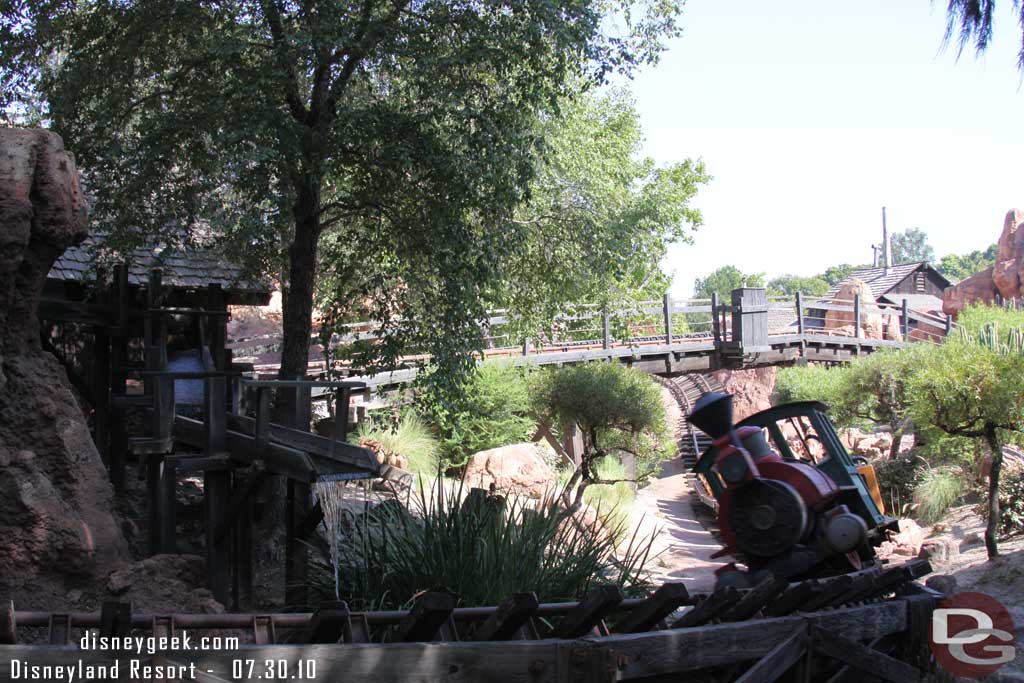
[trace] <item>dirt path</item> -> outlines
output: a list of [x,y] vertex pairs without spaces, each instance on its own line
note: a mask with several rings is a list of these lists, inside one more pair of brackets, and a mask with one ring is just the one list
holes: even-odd
[[732,559],[728,557],[712,560],[711,555],[721,549],[720,543],[703,525],[694,512],[691,502],[690,488],[681,460],[674,458],[663,463],[660,476],[652,484],[638,491],[632,511],[634,525],[639,525],[641,536],[656,532],[653,550],[658,556],[650,565],[655,582],[683,581],[690,592],[712,590],[715,581],[714,570]]

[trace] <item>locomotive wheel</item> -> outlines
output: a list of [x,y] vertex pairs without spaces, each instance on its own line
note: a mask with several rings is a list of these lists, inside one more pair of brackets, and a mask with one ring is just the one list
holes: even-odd
[[807,528],[808,518],[805,504],[793,487],[780,481],[768,479],[755,479],[737,491],[731,502],[728,523],[739,547],[749,554],[760,557],[772,557],[784,553],[802,538]]

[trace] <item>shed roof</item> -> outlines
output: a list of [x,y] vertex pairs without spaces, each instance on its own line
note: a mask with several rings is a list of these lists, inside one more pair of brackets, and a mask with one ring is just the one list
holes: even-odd
[[[137,286],[146,284],[150,271],[159,268],[162,272],[162,282],[165,287],[188,289],[203,288],[211,284],[218,284],[227,292],[240,295],[251,303],[255,303],[254,299],[268,300],[272,288],[269,282],[245,276],[242,268],[219,255],[216,250],[185,247],[170,249],[159,247],[152,248],[140,247],[122,256],[128,268],[129,285]],[[56,260],[48,275],[48,279],[69,282],[87,282],[95,279],[95,265],[98,253],[103,261],[103,235],[90,235],[82,244],[70,247]]]
[[[884,267],[863,268],[851,272],[843,282],[854,279],[858,279],[867,283],[873,295],[877,300],[905,279],[909,275],[922,268],[933,270],[927,262],[916,262],[891,266],[887,274]],[[840,282],[821,298],[825,300],[833,300],[838,292],[842,282]],[[952,284],[947,281],[947,286]]]

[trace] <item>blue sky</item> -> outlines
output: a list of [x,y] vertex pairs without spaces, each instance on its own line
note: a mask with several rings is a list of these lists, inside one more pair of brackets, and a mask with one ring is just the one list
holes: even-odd
[[1002,0],[992,48],[978,59],[970,47],[957,62],[955,46],[940,50],[945,26],[945,0],[865,0],[855,3],[815,0],[768,3],[761,0],[688,0],[683,17],[684,34],[671,42],[660,63],[641,72],[631,84],[646,135],[644,153],[663,163],[701,156],[714,178],[695,201],[706,219],[693,244],[671,247],[667,265],[675,274],[673,296],[690,296],[694,278],[730,262],[746,272],[814,274],[835,263],[870,261],[872,244],[881,239],[881,206],[887,205],[890,231],[916,227],[926,230],[938,256],[984,248],[997,239],[1006,210],[1024,204],[1024,91],[1015,61],[1021,32],[1009,0]]

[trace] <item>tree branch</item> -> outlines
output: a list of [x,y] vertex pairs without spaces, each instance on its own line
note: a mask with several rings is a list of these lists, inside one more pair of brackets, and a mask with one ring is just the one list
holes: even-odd
[[295,66],[291,58],[277,0],[261,0],[261,4],[268,26],[279,65],[285,72],[285,100],[290,112],[295,120],[306,125],[309,113],[306,108],[299,93],[297,76]]

